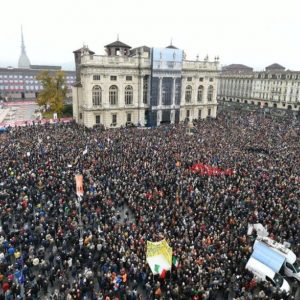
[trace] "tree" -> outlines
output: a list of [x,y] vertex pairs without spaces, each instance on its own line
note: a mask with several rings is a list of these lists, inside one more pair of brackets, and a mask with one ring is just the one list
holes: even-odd
[[43,87],[43,89],[40,93],[37,100],[39,106],[45,106],[49,105],[51,112],[56,112],[60,116],[64,105],[64,100],[66,96],[67,88],[65,82],[65,75],[63,71],[57,71],[54,76],[50,75],[48,71],[44,71],[39,73],[37,77]]

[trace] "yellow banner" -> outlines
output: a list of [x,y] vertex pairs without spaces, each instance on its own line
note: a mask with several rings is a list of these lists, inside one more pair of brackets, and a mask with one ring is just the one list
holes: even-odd
[[155,256],[162,255],[166,258],[167,261],[171,266],[172,262],[172,249],[165,240],[163,240],[159,242],[153,242],[147,241],[147,247],[146,258]]

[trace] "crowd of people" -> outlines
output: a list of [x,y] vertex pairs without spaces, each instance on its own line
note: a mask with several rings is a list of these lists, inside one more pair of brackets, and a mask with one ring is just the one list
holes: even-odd
[[[186,124],[173,124],[150,129],[128,128],[104,130],[100,128],[88,129],[74,123],[64,124],[49,124],[10,128],[8,132],[0,135],[0,208],[0,299],[89,299],[93,300],[182,299],[294,299],[293,293],[285,295],[267,283],[257,283],[245,268],[255,237],[247,235],[248,224],[259,223],[266,227],[271,238],[279,242],[287,241],[298,257],[300,253],[300,221],[299,217],[300,181],[300,124],[291,120],[277,120],[260,116],[254,113],[239,115],[220,113],[217,118],[194,122],[194,134],[186,134]],[[153,275],[146,261],[146,241],[158,241],[166,239],[179,263],[164,279]],[[192,172],[190,167],[198,163],[234,171],[229,174],[208,175]],[[82,174],[84,179],[84,195],[81,200],[77,198],[74,178],[75,174]]]

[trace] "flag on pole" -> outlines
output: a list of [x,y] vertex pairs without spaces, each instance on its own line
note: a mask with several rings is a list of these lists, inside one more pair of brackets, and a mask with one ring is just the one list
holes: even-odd
[[172,249],[165,240],[163,240],[159,242],[153,242],[147,241],[147,249],[146,258],[147,262],[149,265],[151,270],[154,275],[158,274],[162,277],[160,278],[165,278],[167,270],[171,270],[172,262]]
[[75,176],[76,186],[76,193],[78,197],[81,196],[83,196],[83,176],[78,174],[78,175]]
[[87,145],[84,151],[83,150],[83,155],[86,155],[88,152]]
[[161,273],[160,274],[160,278],[164,279],[166,276],[166,271],[167,273],[166,269],[163,269]]
[[177,269],[179,265],[179,264],[178,260],[174,255],[172,258],[172,263]]
[[160,273],[160,266],[156,264],[155,264],[154,268],[155,272]]

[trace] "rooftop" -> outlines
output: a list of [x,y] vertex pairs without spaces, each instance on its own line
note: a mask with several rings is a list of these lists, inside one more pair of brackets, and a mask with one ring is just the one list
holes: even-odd
[[266,67],[266,71],[271,70],[285,70],[285,67],[282,66],[277,63],[273,63],[275,64],[272,64]]
[[117,47],[126,48],[130,48],[132,47],[128,45],[118,40],[105,46],[106,47]]
[[242,64],[229,64],[231,65],[224,66],[222,69],[222,71],[232,71],[230,70],[235,71],[242,70],[253,71],[253,68],[250,67]]

